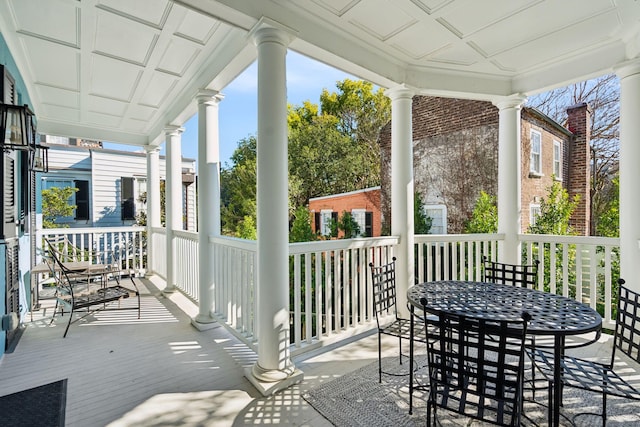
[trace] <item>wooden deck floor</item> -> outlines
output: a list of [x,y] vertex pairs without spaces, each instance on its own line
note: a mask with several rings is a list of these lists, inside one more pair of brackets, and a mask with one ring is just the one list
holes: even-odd
[[299,396],[302,392],[373,361],[377,360],[377,342],[375,334],[328,352],[300,356],[294,363],[306,373],[303,382],[268,398],[262,397],[244,376],[244,368],[253,365],[257,358],[256,354],[223,327],[201,332],[190,325],[190,317],[197,313],[197,308],[178,291],[165,298],[159,290],[163,283],[137,279],[140,284],[142,315],[139,320],[135,311],[103,312],[72,325],[66,338],[62,338],[67,317],[58,317],[50,326],[51,306],[45,301],[41,310],[34,313],[14,352],[5,354],[0,363],[0,394],[4,395],[67,378],[66,425],[70,427],[107,426],[234,426],[274,424],[296,426],[326,426],[331,425]]
[[[201,332],[190,325],[190,318],[197,314],[197,307],[179,292],[164,297],[160,291],[165,285],[159,280],[136,279],[140,283],[142,311],[141,320],[134,311],[102,312],[89,319],[72,325],[66,338],[62,338],[67,318],[58,318],[50,326],[51,306],[45,301],[44,308],[33,315],[14,352],[5,354],[0,363],[0,394],[4,395],[67,378],[66,425],[70,427],[117,426],[246,426],[250,425],[329,426],[331,425],[300,396],[304,391],[377,360],[377,339],[374,333],[347,344],[316,351],[294,358],[295,365],[304,372],[304,381],[271,397],[263,398],[244,376],[244,368],[254,364],[258,356],[223,327]],[[587,347],[590,354],[610,355],[609,337],[605,336],[600,340],[606,344]],[[395,354],[396,342],[387,337],[384,346],[389,356]]]

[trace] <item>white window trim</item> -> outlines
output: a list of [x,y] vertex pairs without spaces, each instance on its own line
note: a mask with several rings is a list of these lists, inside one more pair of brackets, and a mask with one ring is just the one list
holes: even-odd
[[[542,176],[542,136],[541,132],[532,129],[530,133],[530,143],[531,147],[530,152],[530,175],[537,176]],[[534,135],[537,135],[539,139],[539,150],[536,154],[534,151]],[[534,162],[534,153],[538,158],[538,170],[534,166],[536,162]]]
[[331,230],[329,226],[330,222],[332,218],[332,210],[331,210],[324,209],[320,211],[320,223],[321,221],[320,227],[321,235],[326,236],[331,236]]
[[363,236],[364,233],[366,228],[366,209],[352,209],[351,212],[352,217],[357,223],[359,227],[359,231],[358,236]]
[[[563,177],[562,176],[562,165],[563,159],[562,146],[561,141],[555,140],[553,142],[554,146],[553,159],[553,169],[556,181],[562,181]],[[556,146],[557,150],[558,157],[556,159]],[[555,172],[557,168],[557,173]]]
[[535,225],[536,223],[537,216],[539,216],[541,212],[540,209],[541,208],[540,204],[535,203],[531,203],[533,204],[530,204],[529,213],[529,225],[530,227]]
[[[425,215],[429,216],[428,213],[429,210],[442,210],[442,224],[437,225],[438,227],[442,227],[442,233],[437,234],[447,234],[448,223],[447,220],[447,206],[443,204],[425,204],[424,209]],[[428,234],[436,234],[433,229],[434,225],[432,221],[432,227]]]
[[[77,179],[73,177],[61,176],[45,176],[41,178],[41,186],[42,190],[52,188],[52,186],[48,186],[48,182],[57,182],[64,183],[69,182],[69,185],[65,185],[61,188],[70,187],[74,188],[74,180]],[[75,208],[72,216],[57,217],[56,222],[61,224],[64,223],[71,223],[75,222]],[[76,205],[76,197],[74,192],[67,201],[71,205]]]

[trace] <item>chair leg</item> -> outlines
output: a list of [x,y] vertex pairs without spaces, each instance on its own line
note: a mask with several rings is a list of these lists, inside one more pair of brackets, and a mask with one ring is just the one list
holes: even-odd
[[603,393],[603,403],[602,422],[602,426],[605,427],[606,427],[607,409],[607,397],[606,393]]
[[399,335],[398,340],[399,338],[399,364],[402,365],[402,339]]
[[379,383],[381,383],[382,374],[381,361],[381,335],[379,331],[378,334],[378,355],[379,375]]

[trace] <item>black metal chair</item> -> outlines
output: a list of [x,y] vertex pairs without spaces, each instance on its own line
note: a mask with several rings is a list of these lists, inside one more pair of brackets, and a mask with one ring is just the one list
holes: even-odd
[[[575,415],[574,417],[586,415],[600,415],[604,426],[606,425],[607,395],[615,396],[635,400],[640,400],[640,392],[613,370],[617,350],[640,364],[640,294],[634,292],[623,286],[626,281],[619,279],[617,312],[612,353],[610,363],[601,363],[564,355],[561,362],[563,387],[572,387],[602,394],[603,404],[602,414],[584,413]],[[553,388],[554,375],[553,377],[554,361],[553,354],[541,350],[531,351],[531,357],[535,365],[548,381],[550,399]]]
[[537,282],[539,261],[535,260],[532,264],[524,265],[501,263],[492,261],[483,256],[484,264],[484,281],[492,283],[505,284],[529,288],[536,288]]
[[[382,367],[382,344],[381,339],[383,334],[397,337],[399,345],[399,364],[402,364],[402,340],[411,340],[410,330],[411,324],[409,319],[399,317],[397,311],[396,288],[395,257],[393,257],[391,262],[376,267],[373,263],[369,264],[372,276],[373,298],[373,302],[378,332],[378,347],[379,381],[382,382],[382,374],[393,375],[408,375],[409,373],[399,373],[383,372]],[[423,336],[423,325],[419,321],[414,327],[414,336]],[[392,319],[388,322],[384,322],[387,318]]]
[[[449,312],[441,312],[438,318],[425,316],[429,380],[429,391],[427,411],[427,427],[435,423],[437,407],[475,419],[503,426],[520,426],[522,416],[525,350],[524,343],[530,314],[524,312],[520,321],[495,320],[469,317]],[[420,301],[424,307],[427,302],[424,298]]]

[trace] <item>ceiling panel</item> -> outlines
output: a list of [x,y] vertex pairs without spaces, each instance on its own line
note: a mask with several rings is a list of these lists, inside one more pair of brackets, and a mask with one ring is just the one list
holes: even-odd
[[180,76],[184,75],[189,66],[190,66],[201,51],[195,44],[186,40],[176,37],[174,37],[168,44],[158,63],[156,69],[165,73],[171,74],[175,76]]
[[29,52],[29,66],[33,74],[36,83],[48,85],[59,88],[71,90],[79,90],[79,51],[62,45],[50,42],[37,38],[30,37],[22,39],[25,50]]
[[175,76],[162,73],[155,73],[150,80],[148,85],[140,98],[139,103],[148,106],[158,108],[167,97],[172,88],[177,84],[178,80]]
[[69,108],[80,108],[80,96],[79,92],[62,89],[44,85],[38,85],[37,87],[40,98],[47,99],[50,105],[56,105]]
[[[386,40],[417,22],[415,18],[403,10],[397,7],[392,7],[388,0],[368,0],[365,2],[361,2],[357,4],[342,16],[346,19],[353,25],[382,41]],[[384,14],[379,13],[380,10],[385,10]]]
[[99,55],[93,55],[91,63],[91,78],[89,94],[126,102],[130,101],[141,77],[142,69],[135,65]]
[[95,47],[94,45],[95,52],[104,54],[120,60],[134,63],[140,65],[146,65],[157,40],[158,34],[157,30],[147,26],[140,25],[135,22],[111,13],[102,11],[97,16]]
[[107,9],[115,13],[118,13],[125,17],[148,25],[157,28],[162,28],[173,3],[168,0],[99,0],[97,5],[103,9]]
[[449,49],[455,43],[459,41],[453,34],[438,24],[417,23],[389,39],[388,43],[392,46],[408,55],[415,60],[419,60],[442,49]]
[[79,46],[78,35],[79,21],[80,13],[78,8],[72,3],[55,0],[44,2],[40,0],[11,0],[15,13],[14,15],[18,32],[27,33],[44,39],[77,47]]
[[91,111],[95,112],[109,115],[114,116],[121,116],[125,114],[129,104],[125,102],[109,99],[102,97],[92,96],[88,96],[87,99],[86,108]]
[[206,44],[214,33],[220,26],[220,22],[208,16],[200,14],[190,10],[187,10],[183,19],[178,26],[175,34],[184,38],[202,45]]

